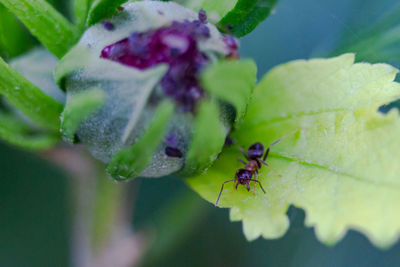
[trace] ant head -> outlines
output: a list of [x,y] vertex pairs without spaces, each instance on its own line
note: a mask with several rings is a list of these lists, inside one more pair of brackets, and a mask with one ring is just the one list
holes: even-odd
[[238,180],[240,184],[246,184],[252,177],[252,172],[248,170],[244,169],[238,169],[236,173],[236,177]]
[[264,145],[258,142],[253,144],[248,148],[247,153],[248,157],[251,159],[261,158],[263,156],[264,152]]

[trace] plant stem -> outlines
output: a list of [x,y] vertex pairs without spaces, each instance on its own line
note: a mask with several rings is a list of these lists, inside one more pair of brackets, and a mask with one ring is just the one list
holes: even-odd
[[94,266],[99,267],[105,266],[122,267],[130,267],[136,263],[142,254],[144,250],[145,239],[143,235],[133,233],[130,222],[131,216],[127,215],[131,209],[128,197],[127,184],[119,183],[114,183],[104,172],[105,167],[98,163],[87,154],[80,149],[69,147],[60,147],[47,152],[44,156],[48,159],[62,166],[68,173],[71,178],[71,199],[73,216],[73,220],[71,250],[71,265],[75,267],[90,267]]

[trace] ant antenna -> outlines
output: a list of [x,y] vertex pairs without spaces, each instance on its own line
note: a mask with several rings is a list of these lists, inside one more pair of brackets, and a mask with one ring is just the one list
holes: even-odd
[[[276,145],[277,144],[284,139],[285,139],[294,134],[298,131],[300,130],[298,129],[295,130],[291,133],[282,137],[270,144],[266,151],[264,156],[263,159],[265,161],[267,157],[272,146]],[[264,162],[263,164],[265,165]]]
[[244,150],[243,147],[240,146],[239,148],[241,152],[245,158],[245,159],[249,160],[247,155]]
[[215,205],[218,206],[218,201],[219,203],[220,197],[221,195],[225,184],[231,182],[235,181],[237,179],[234,179],[230,180],[223,182],[220,192]]
[[284,139],[288,138],[288,137],[293,135],[294,134],[301,129],[297,129],[292,132],[284,136],[283,136],[271,144],[270,145],[269,147],[273,147],[271,146],[275,145]]

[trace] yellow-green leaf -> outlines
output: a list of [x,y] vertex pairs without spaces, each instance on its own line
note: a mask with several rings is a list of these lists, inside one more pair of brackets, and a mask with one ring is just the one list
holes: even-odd
[[[266,191],[265,195],[258,187],[255,196],[241,185],[236,192],[231,183],[226,185],[221,197],[220,206],[231,208],[231,221],[243,221],[243,228],[247,239],[252,240],[262,236],[266,238],[278,238],[288,230],[289,222],[285,212],[291,204],[306,211],[306,226],[314,226],[318,238],[324,243],[333,244],[342,238],[348,229],[355,229],[365,234],[377,246],[388,246],[397,240],[400,229],[400,216],[397,209],[400,203],[400,140],[397,136],[400,131],[400,120],[397,111],[385,115],[377,112],[377,107],[400,97],[400,84],[393,82],[398,70],[385,64],[354,63],[354,55],[348,54],[331,59],[315,59],[308,61],[299,60],[276,67],[267,74],[256,89],[243,124],[233,135],[238,145],[246,147],[255,142],[262,142],[267,146],[279,138],[288,135],[282,141],[273,147],[267,161],[280,176],[273,174],[266,166],[262,167],[258,177]],[[188,179],[188,183],[207,200],[215,204],[222,182],[234,178],[235,171],[244,165],[236,160],[241,154],[236,146],[224,150],[220,158],[206,174]]]

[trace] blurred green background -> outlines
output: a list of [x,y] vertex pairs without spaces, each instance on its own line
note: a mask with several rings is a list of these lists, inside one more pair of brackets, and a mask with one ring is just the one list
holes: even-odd
[[[332,248],[318,243],[312,229],[303,227],[304,211],[291,207],[288,213],[292,224],[288,233],[280,240],[269,240],[259,239],[253,242],[247,242],[242,233],[240,223],[230,223],[228,212],[202,200],[187,187],[182,180],[174,178],[158,179],[138,179],[124,185],[136,192],[132,224],[134,229],[153,233],[154,242],[145,258],[145,266],[398,266],[400,262],[400,243],[385,251],[374,248],[365,237],[356,232],[350,231],[343,240]],[[1,143],[0,148],[0,266],[70,266],[70,249],[72,217],[69,189],[71,185],[65,173],[36,155]],[[275,65],[295,59],[334,55],[338,51],[347,51],[340,44],[352,45],[363,40],[366,35],[376,36],[370,41],[377,50],[372,53],[360,53],[359,60],[386,61],[398,66],[399,58],[396,51],[400,51],[400,45],[394,41],[389,44],[376,44],[386,29],[396,26],[399,20],[391,20],[379,28],[378,33],[367,30],[381,20],[381,16],[395,9],[397,1],[329,0],[280,0],[273,15],[241,41],[241,56],[254,58],[259,66],[259,78]],[[54,1],[57,7],[65,13],[67,9],[65,1]],[[30,41],[22,49],[5,55],[12,57],[30,47]]]

